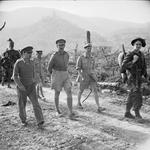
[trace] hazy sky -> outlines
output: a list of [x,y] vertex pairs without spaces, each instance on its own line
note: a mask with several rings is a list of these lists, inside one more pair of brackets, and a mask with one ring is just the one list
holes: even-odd
[[69,0],[61,0],[57,1],[53,0],[43,0],[39,1],[35,0],[31,1],[29,0],[25,1],[17,0],[19,1],[15,1],[9,0],[11,1],[6,1],[0,2],[0,10],[3,10],[8,11],[23,7],[31,7],[35,6],[42,7],[46,7],[53,8],[69,12],[75,14],[83,16],[94,17],[101,17],[119,20],[129,21],[141,23],[150,22],[150,3],[149,1],[137,0],[139,1],[133,0],[125,0],[127,1],[121,0],[104,0],[106,1],[100,0],[91,0],[87,1],[83,0],[73,0],[75,1]]

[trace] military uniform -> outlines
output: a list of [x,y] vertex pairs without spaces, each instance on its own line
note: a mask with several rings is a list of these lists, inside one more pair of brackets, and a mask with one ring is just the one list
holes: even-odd
[[86,51],[81,57],[80,55],[77,61],[76,68],[78,71],[78,75],[77,80],[79,83],[79,87],[80,89],[78,95],[78,102],[77,106],[79,109],[83,109],[83,108],[81,104],[81,96],[84,90],[90,87],[91,91],[93,90],[95,98],[95,101],[98,108],[97,111],[98,113],[106,109],[101,107],[100,108],[99,102],[99,98],[97,84],[97,79],[98,81],[96,74],[95,65],[95,61],[93,57],[91,55],[91,51],[92,47],[91,43],[87,43],[84,47],[86,50]]
[[69,117],[71,120],[74,116],[74,115],[72,111],[72,90],[71,92],[72,86],[71,81],[69,75],[68,70],[69,54],[65,51],[64,50],[66,41],[63,39],[59,39],[56,41],[56,45],[58,49],[58,51],[51,56],[48,67],[48,71],[50,74],[52,84],[51,85],[52,89],[56,90],[55,91],[55,104],[58,115],[61,115],[61,113],[59,109],[59,96],[62,89],[63,87],[65,91],[67,96],[67,102],[69,113]]
[[57,91],[61,91],[64,86],[65,91],[71,90],[69,89],[73,86],[72,85],[69,75],[67,68],[68,67],[69,57],[68,53],[64,51],[63,53],[57,52],[54,53],[51,57],[50,62],[49,60],[49,65],[48,69],[49,71],[52,75],[52,85],[51,87]]
[[9,56],[6,57],[4,54],[4,56],[1,60],[2,72],[2,82],[1,82],[3,87],[5,81],[6,79],[8,83],[8,87],[10,87],[11,78],[12,74],[12,68],[13,70],[12,62]]
[[[43,92],[42,86],[44,81],[44,74],[43,76],[44,72],[43,67],[42,56],[41,58],[42,54],[42,51],[40,50],[35,52],[37,52],[37,58],[34,59],[35,73],[35,75],[36,87],[38,99],[39,98],[44,100],[45,98]],[[41,97],[40,95],[41,92]]]
[[35,73],[35,79],[37,84],[41,84],[43,81],[43,71],[42,60],[37,58],[34,59]]
[[8,58],[4,58],[3,62],[4,64],[3,71],[4,73],[2,74],[6,77],[2,78],[3,81],[2,83],[4,83],[4,80],[3,79],[6,78],[8,83],[8,87],[10,87],[11,77],[12,76],[14,63],[16,62],[16,60],[20,58],[20,54],[19,51],[11,49],[12,50],[8,50],[2,54],[5,56],[7,52],[8,56]]
[[16,60],[20,58],[20,54],[19,51],[12,49],[5,52],[9,53],[8,54],[8,55],[10,58],[13,64],[17,61]]
[[[17,60],[14,66],[13,74],[13,78],[17,86],[17,91],[19,102],[18,101],[19,109],[19,114],[20,118],[23,123],[26,122],[26,114],[25,107],[26,109],[27,95],[31,101],[33,106],[34,112],[38,125],[41,124],[45,123],[44,122],[42,111],[37,98],[36,91],[36,87],[34,75],[34,62],[30,60],[28,61],[30,62],[26,62],[24,58],[22,58]],[[32,53],[32,47],[27,47],[22,50],[24,53]],[[24,90],[21,89],[24,88]]]
[[80,90],[82,90],[86,89],[90,87],[91,88],[95,88],[93,89],[97,88],[97,82],[96,84],[97,79],[95,69],[95,62],[94,58],[90,56],[86,56],[86,54],[85,54],[81,56],[80,56],[77,61],[76,68],[77,70],[81,70],[81,73],[83,77],[83,80],[82,80],[80,75],[78,75],[77,80],[78,83],[79,81],[80,85]]
[[[141,51],[133,50],[133,51],[127,54],[122,63],[121,72],[122,73],[124,73],[127,69],[129,73],[128,77],[129,91],[130,91],[128,95],[126,107],[126,112],[125,116],[130,113],[130,109],[133,107],[134,112],[135,110],[135,115],[140,118],[139,111],[141,109],[142,103],[142,94],[141,90],[142,78],[143,75],[146,79],[147,77],[147,73],[146,69],[147,69],[144,55]],[[134,63],[132,61],[134,57],[134,56],[138,56],[138,60]],[[130,114],[129,116],[131,116]]]

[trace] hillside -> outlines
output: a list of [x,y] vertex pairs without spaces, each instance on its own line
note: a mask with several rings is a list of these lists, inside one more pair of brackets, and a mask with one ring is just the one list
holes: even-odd
[[131,50],[132,49],[131,42],[134,38],[139,37],[141,37],[145,39],[147,44],[147,45],[144,49],[146,52],[150,46],[150,36],[149,32],[150,28],[150,24],[147,24],[147,26],[143,27],[128,28],[120,30],[117,31],[119,32],[115,32],[111,34],[110,34],[109,38],[106,38],[111,41],[112,41],[112,45],[114,48],[115,46],[117,50],[118,47],[120,48],[122,48],[118,46],[122,46],[120,45],[123,44],[124,44],[127,50]]
[[29,26],[48,16],[51,17],[59,17],[68,21],[76,25],[81,28],[89,29],[98,33],[104,36],[108,35],[119,30],[132,27],[132,28],[137,27],[142,27],[146,25],[144,24],[129,22],[114,20],[103,18],[85,17],[80,16],[63,11],[57,10],[57,9],[38,7],[25,7],[27,8],[18,9],[8,12],[0,12],[1,16],[1,20],[7,20],[8,24],[7,23],[8,28],[15,28]]
[[[21,28],[6,29],[1,32],[0,40],[1,46],[1,51],[5,50],[7,45],[6,40],[10,37],[14,40],[16,49],[19,49],[27,45],[33,45],[35,49],[42,49],[44,52],[46,54],[55,49],[55,43],[56,39],[61,38],[65,38],[67,41],[66,48],[67,50],[71,50],[75,48],[76,43],[78,43],[79,47],[79,49],[83,49],[83,46],[86,40],[86,30],[79,27],[59,17],[45,17],[38,22],[30,26]],[[92,33],[92,38],[93,44],[98,44],[103,43],[108,41],[103,37],[93,32]]]
[[138,36],[145,38],[148,42],[148,45],[150,40],[149,35],[150,24],[148,23],[143,24],[114,20],[102,18],[83,17],[62,11],[54,9],[38,7],[29,7],[27,8],[23,8],[8,12],[0,12],[0,17],[1,25],[5,19],[7,22],[5,29],[1,31],[0,38],[0,52],[4,51],[7,46],[6,40],[11,36],[14,40],[16,49],[20,49],[27,45],[33,45],[36,49],[40,49],[44,50],[45,55],[46,54],[55,49],[55,40],[59,37],[67,39],[67,47],[66,47],[69,51],[74,49],[77,42],[79,45],[78,47],[80,51],[83,49],[83,45],[85,41],[85,31],[90,30],[92,34],[92,41],[94,45],[103,45],[103,46],[107,45],[112,46],[113,51],[120,49],[121,51],[121,45],[123,42],[128,49],[132,48],[131,47],[130,43],[132,39]]

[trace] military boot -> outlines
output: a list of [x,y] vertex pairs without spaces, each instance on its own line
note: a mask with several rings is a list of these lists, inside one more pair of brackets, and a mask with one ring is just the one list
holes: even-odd
[[132,119],[136,119],[134,118],[136,117],[129,112],[125,112],[125,113],[124,117]]
[[135,110],[135,117],[138,119],[142,119],[142,115],[141,117],[139,110]]
[[4,77],[2,77],[1,85],[4,86]]
[[132,119],[136,118],[134,117],[136,116],[132,115],[130,111],[132,107],[132,104],[131,103],[127,103],[126,107],[126,111],[124,117]]

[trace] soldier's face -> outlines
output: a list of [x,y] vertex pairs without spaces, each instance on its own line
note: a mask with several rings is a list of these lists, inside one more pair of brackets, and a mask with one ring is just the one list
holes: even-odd
[[86,46],[86,51],[89,52],[91,52],[92,48],[93,47],[89,46],[87,48]]
[[142,46],[142,45],[141,41],[136,41],[134,44],[134,48],[138,50],[140,50]]
[[42,56],[42,53],[38,53],[37,56],[39,58],[43,57]]
[[32,56],[32,52],[25,52],[23,56],[25,57],[23,58],[30,59]]
[[65,43],[64,42],[61,42],[57,43],[57,46],[58,50],[64,50],[65,46]]

